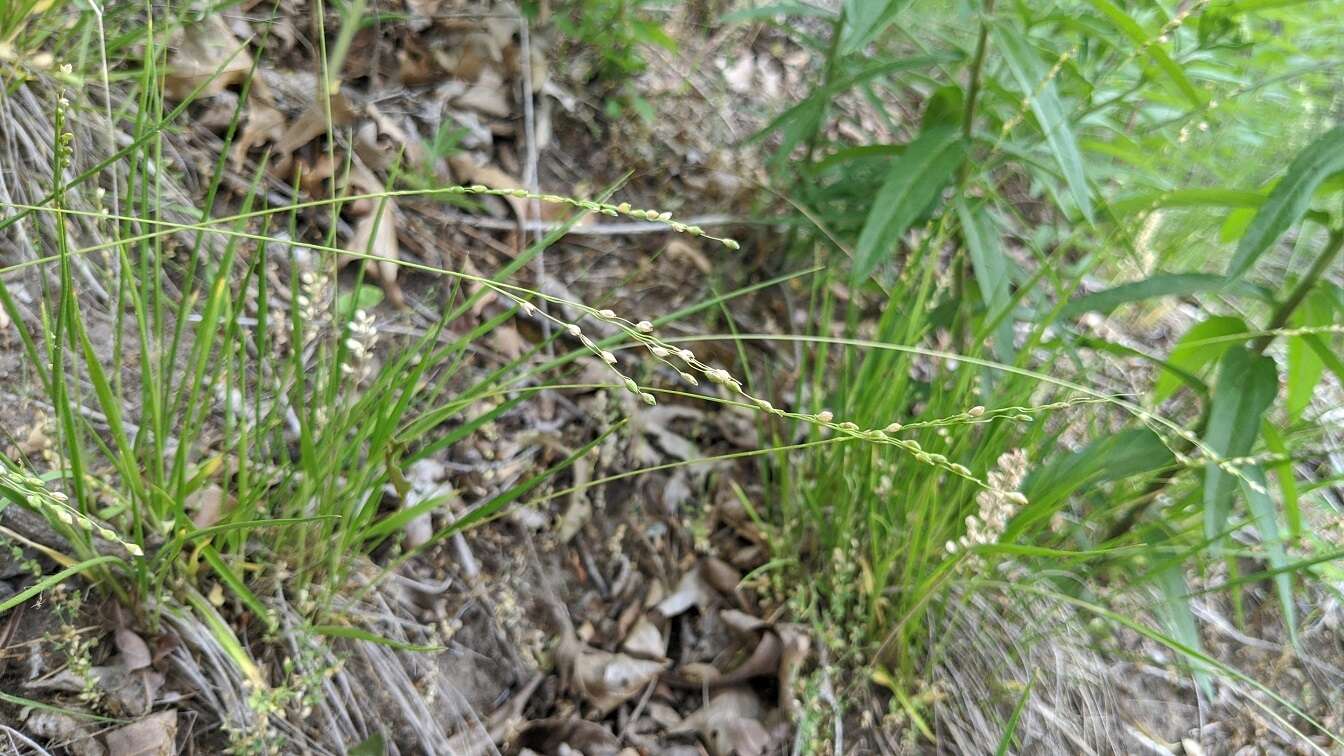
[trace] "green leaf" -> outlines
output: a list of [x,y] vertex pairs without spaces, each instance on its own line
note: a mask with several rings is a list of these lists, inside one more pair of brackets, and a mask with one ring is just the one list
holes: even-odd
[[[1225,460],[1249,455],[1258,436],[1263,415],[1277,395],[1278,379],[1275,364],[1271,358],[1255,354],[1243,347],[1238,346],[1229,350],[1222,359],[1211,405],[1208,426],[1203,440],[1210,452]],[[1223,534],[1238,478],[1215,462],[1206,463],[1203,495],[1205,534],[1214,543]]]
[[1148,55],[1156,66],[1170,79],[1195,108],[1202,108],[1205,104],[1204,99],[1185,74],[1181,67],[1168,55],[1157,36],[1145,30],[1119,7],[1109,0],[1088,0],[1092,6],[1104,16],[1139,49],[1146,49]]
[[[1246,333],[1250,330],[1242,319],[1230,316],[1210,317],[1191,327],[1174,346],[1168,358],[1168,364],[1194,375],[1200,375],[1206,367],[1216,363],[1236,341],[1221,338]],[[1171,395],[1185,383],[1178,373],[1165,370],[1158,375],[1153,392],[1153,405],[1159,404]]]
[[950,126],[941,126],[923,132],[893,164],[887,178],[875,197],[859,238],[855,253],[854,276],[856,280],[866,279],[894,250],[899,239],[910,226],[938,197],[964,158],[964,146],[956,129]]
[[994,756],[1005,756],[1011,748],[1022,713],[1033,689],[1036,679],[1034,670],[1032,676],[1026,687],[1025,685],[1012,712]]
[[894,21],[896,15],[908,4],[909,0],[844,0],[845,23],[838,52],[842,56],[859,51],[874,39]]
[[998,46],[1021,90],[1026,97],[1057,163],[1084,218],[1091,224],[1093,217],[1093,209],[1081,155],[1064,109],[1057,95],[1053,80],[1046,81],[1046,73],[1036,52],[1027,41],[1026,32],[1008,25],[1000,25],[994,30]]
[[1246,272],[1261,254],[1306,213],[1316,188],[1331,175],[1344,169],[1344,124],[1330,130],[1298,153],[1288,168],[1284,178],[1278,183],[1241,238],[1236,254],[1228,269],[1228,276],[1239,276]]
[[1157,580],[1165,605],[1165,611],[1169,628],[1174,639],[1196,654],[1186,654],[1192,665],[1196,680],[1206,693],[1212,694],[1208,671],[1196,661],[1203,653],[1202,643],[1194,615],[1190,605],[1190,595],[1181,564],[1175,563],[1161,570],[1157,575]]
[[383,301],[384,295],[383,290],[379,287],[365,284],[361,284],[354,291],[344,292],[337,299],[337,310],[343,320],[347,320],[353,317],[354,312],[361,309],[366,310],[371,309]]
[[1117,199],[1108,205],[1115,215],[1130,215],[1155,209],[1164,208],[1212,207],[1225,208],[1259,208],[1266,200],[1266,195],[1253,191],[1213,187],[1180,189],[1157,192],[1147,192],[1130,195]]
[[1282,537],[1277,521],[1274,503],[1267,493],[1267,483],[1263,471],[1257,466],[1244,468],[1245,480],[1241,480],[1241,486],[1264,547],[1266,559],[1274,572],[1273,581],[1280,600],[1282,615],[1291,640],[1296,645],[1297,639],[1295,619],[1295,608],[1292,592],[1292,572],[1284,569],[1288,564]]
[[1055,456],[1030,474],[1022,489],[1029,501],[1029,506],[1011,521],[1001,541],[1010,542],[1031,524],[1047,520],[1076,492],[1102,484],[1164,469],[1174,462],[1173,453],[1153,431],[1144,426],[1102,436],[1072,454]]
[[1253,297],[1269,301],[1273,295],[1263,288],[1214,274],[1194,273],[1156,274],[1140,281],[1124,284],[1075,299],[1062,309],[1061,316],[1067,318],[1094,311],[1106,315],[1121,305],[1153,298],[1173,296],[1189,296],[1202,293],[1222,293],[1232,295]]
[[[955,205],[976,280],[988,309],[987,317],[998,315],[1012,300],[1008,271],[1009,261],[1002,248],[997,228],[982,204],[973,206],[959,196]],[[1011,362],[1014,354],[1012,318],[1004,316],[994,332],[995,353],[1000,361]]]
[[1274,464],[1271,468],[1275,473],[1283,501],[1285,517],[1290,539],[1296,539],[1302,536],[1302,522],[1299,491],[1293,472],[1293,463],[1286,443],[1279,431],[1270,421],[1266,420],[1262,427],[1262,433],[1267,449],[1273,454],[1282,457],[1283,461]]
[[[1325,372],[1325,363],[1310,343],[1304,337],[1293,337],[1288,340],[1287,395],[1286,409],[1290,423],[1299,419],[1312,400],[1316,388]],[[1302,327],[1317,327],[1329,325],[1332,321],[1332,308],[1328,293],[1321,289],[1316,289],[1305,299],[1292,318],[1292,325]]]

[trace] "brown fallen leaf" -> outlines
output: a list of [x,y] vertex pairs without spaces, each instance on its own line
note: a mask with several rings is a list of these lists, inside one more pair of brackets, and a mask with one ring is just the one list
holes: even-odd
[[556,662],[569,688],[589,702],[603,716],[639,693],[668,666],[669,662],[639,659],[623,653],[614,653],[594,648],[583,643],[574,635],[567,635],[556,650]]
[[655,609],[664,618],[670,618],[680,615],[694,606],[703,610],[719,596],[705,578],[698,567],[690,570],[683,576],[673,592],[659,601]]
[[641,616],[627,634],[621,646],[622,651],[636,657],[654,660],[663,660],[666,656],[667,642],[662,632],[647,616]]
[[232,507],[232,501],[226,501],[225,492],[217,485],[211,483],[187,496],[184,503],[187,511],[191,512],[191,520],[197,528],[205,528],[215,525],[220,519],[225,510]]
[[65,750],[73,756],[104,756],[107,752],[102,743],[93,738],[86,726],[74,717],[57,711],[32,710],[23,723],[28,735],[46,740],[63,743]]
[[253,59],[220,15],[208,15],[199,23],[183,27],[169,46],[171,52],[164,81],[165,93],[173,100],[183,100],[198,87],[203,87],[197,97],[213,96],[244,81],[253,68]]
[[[398,267],[397,262],[400,258],[400,250],[397,237],[397,203],[392,197],[374,199],[372,211],[357,220],[352,238],[345,248],[359,255],[371,255],[378,259],[368,261],[375,264],[366,265],[366,272],[381,283],[388,300],[395,308],[404,309],[406,305],[404,296],[397,282]],[[359,194],[370,195],[379,194],[385,191],[384,186],[357,158],[352,167],[350,179],[351,189]]]
[[758,695],[747,687],[730,687],[719,691],[712,696],[708,704],[684,719],[680,726],[670,732],[697,734],[713,756],[764,756],[771,744],[771,739],[761,720],[764,714],[764,708]]
[[537,720],[524,724],[517,735],[516,746],[542,754],[552,754],[563,753],[565,746],[587,756],[616,756],[620,751],[620,741],[608,728],[594,722],[572,717]]
[[128,671],[133,671],[149,667],[152,660],[151,654],[147,644],[138,634],[126,627],[121,627],[115,632],[114,639],[121,656],[121,662]]
[[[276,141],[274,149],[278,159],[276,171],[283,173],[287,171],[290,160],[294,152],[328,130],[326,106],[322,100],[316,98],[296,120],[289,125]],[[357,112],[346,95],[339,90],[330,96],[331,126],[342,126],[352,124],[357,116]]]
[[585,489],[591,477],[593,462],[589,456],[577,458],[573,465],[573,491],[558,524],[558,536],[561,543],[569,543],[591,519],[592,505]]
[[141,720],[108,732],[105,737],[110,756],[172,756],[176,753],[175,742],[178,727],[177,714],[175,710],[157,712]]
[[775,627],[780,636],[783,646],[780,657],[778,671],[779,706],[792,722],[801,714],[801,704],[793,697],[794,684],[799,672],[811,653],[811,637],[805,630],[796,625],[781,623]]

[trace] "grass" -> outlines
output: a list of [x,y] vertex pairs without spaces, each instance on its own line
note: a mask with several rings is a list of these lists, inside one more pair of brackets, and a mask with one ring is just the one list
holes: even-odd
[[[1317,5],[1127,4],[1098,0],[1025,7],[884,1],[805,11],[825,35],[792,37],[817,55],[816,85],[752,139],[769,151],[771,190],[792,212],[772,277],[648,321],[558,298],[514,282],[565,230],[552,231],[493,274],[469,273],[380,255],[376,220],[364,249],[342,249],[334,223],[315,241],[299,232],[305,213],[337,218],[358,205],[377,220],[398,200],[509,197],[652,222],[737,252],[739,242],[605,196],[589,201],[480,186],[435,186],[421,167],[394,164],[385,184],[415,189],[356,192],[328,121],[326,197],[272,204],[271,154],[256,161],[228,203],[222,186],[255,71],[247,77],[199,205],[184,204],[164,160],[190,101],[171,106],[163,94],[170,38],[186,19],[156,9],[154,19],[77,14],[68,28],[23,3],[0,13],[0,39],[13,50],[55,49],[69,69],[0,56],[0,77],[51,104],[50,122],[12,124],[51,149],[40,191],[10,196],[0,230],[40,241],[25,259],[0,269],[0,306],[18,329],[29,382],[54,409],[56,461],[37,475],[29,461],[1,457],[0,503],[40,512],[69,546],[50,554],[62,568],[0,604],[1,613],[76,577],[111,595],[149,627],[167,624],[220,673],[210,680],[234,750],[255,753],[314,737],[339,750],[367,732],[304,733],[294,713],[340,703],[326,679],[340,666],[331,641],[355,639],[375,670],[410,680],[401,656],[442,648],[445,638],[366,620],[383,579],[413,556],[514,509],[670,466],[757,457],[767,501],[748,507],[769,533],[774,557],[759,575],[792,618],[812,624],[831,665],[867,672],[839,690],[835,720],[855,715],[872,684],[912,742],[960,726],[951,743],[1004,753],[1034,738],[1069,747],[1034,705],[1061,689],[1039,669],[1041,649],[1065,649],[1080,670],[1100,663],[1082,618],[1099,617],[1110,636],[1129,631],[1175,652],[1204,688],[1233,683],[1268,694],[1267,715],[1340,743],[1292,699],[1206,651],[1194,607],[1198,585],[1227,596],[1239,628],[1252,631],[1243,605],[1268,594],[1291,648],[1336,555],[1326,542],[1305,543],[1313,514],[1330,511],[1327,415],[1316,411],[1344,379],[1336,353],[1344,310],[1336,277],[1344,131],[1328,121],[1338,20]],[[582,388],[565,371],[583,358],[611,368],[609,388],[647,402],[694,399],[758,414],[762,448],[615,474],[564,487],[568,468],[606,439],[599,433],[482,499],[417,543],[405,542],[406,525],[441,508],[439,497],[412,502],[405,470],[519,412],[535,394]],[[437,319],[410,335],[383,334],[360,304],[368,266],[388,264],[441,279],[448,297]],[[812,330],[794,333],[740,332],[726,303],[781,283],[805,297]],[[1194,306],[1182,339],[1128,340],[1097,323],[1131,323],[1177,299]],[[526,316],[546,322],[549,337],[484,369],[472,357],[491,332]],[[323,59],[323,98],[332,98],[364,4],[350,3]],[[635,42],[654,33],[632,16],[607,64],[640,71]],[[758,341],[796,344],[801,361],[779,371],[751,364]],[[730,333],[665,337],[673,321],[724,315]],[[743,360],[734,374],[696,355],[701,341],[733,342]],[[833,141],[838,122],[882,124],[895,141]],[[984,698],[949,700],[939,689],[980,670]],[[135,98],[98,104],[79,95],[88,82],[116,83]],[[1132,618],[1107,605],[1135,591],[1155,599],[1150,617]],[[736,14],[739,23],[776,24],[787,9]],[[22,274],[40,285],[32,307],[11,289]],[[1041,634],[1028,639],[991,631],[1017,622]],[[646,378],[645,363],[667,368],[681,383]],[[1066,630],[1030,624],[1037,609]],[[828,723],[807,720],[818,748]],[[1236,160],[1250,145],[1266,150],[1257,160]],[[640,2],[598,7],[628,15]],[[440,131],[433,153],[457,140]]]
[[[1117,577],[1159,597],[1160,640],[1191,659],[1205,658],[1184,575],[1228,569],[1237,576],[1237,558],[1253,558],[1279,597],[1280,619],[1295,644],[1302,595],[1322,589],[1315,570],[1289,564],[1285,546],[1300,530],[1302,503],[1296,493],[1303,470],[1287,436],[1310,437],[1315,423],[1300,412],[1325,376],[1342,311],[1323,302],[1307,313],[1302,302],[1339,290],[1330,279],[1338,249],[1336,129],[1320,117],[1328,75],[1342,63],[1312,31],[1319,8],[1253,9],[1198,3],[1177,9],[1099,2],[998,7],[992,2],[953,7],[935,3],[844,4],[839,13],[808,10],[829,25],[827,37],[793,37],[820,56],[813,90],[753,137],[773,151],[774,186],[799,213],[785,256],[850,267],[849,288],[838,299],[834,277],[818,277],[811,291],[812,351],[804,351],[795,400],[877,427],[893,422],[924,456],[851,444],[818,446],[787,466],[769,467],[783,549],[804,548],[793,569],[823,570],[815,588],[793,595],[794,613],[811,618],[841,657],[869,667],[893,690],[893,713],[919,723],[948,713],[920,695],[943,671],[938,627],[993,573],[1015,576],[993,590],[1019,595],[1028,588],[1076,596],[1076,579],[1104,586]],[[1089,333],[1077,321],[1092,305],[1134,313],[1161,297],[1196,297],[1209,321],[1168,355],[1149,354]],[[1016,501],[987,528],[983,491],[926,462],[945,458],[983,479],[1003,456],[1021,450],[1031,466]],[[1140,377],[1094,397],[1022,369],[1066,377],[1119,357],[1144,364],[1162,392]],[[1277,160],[1230,160],[1236,144],[1291,145],[1297,156],[1264,189],[1258,187]],[[841,121],[879,123],[898,134],[895,144],[830,140]],[[1281,235],[1299,227],[1296,278],[1270,275]],[[1022,691],[1007,690],[997,703],[1017,733],[1043,725],[1020,720]],[[1139,278],[1088,300],[1077,296],[1096,276]],[[791,10],[747,15],[752,22],[781,23]],[[1279,23],[1304,31],[1290,43],[1269,29]],[[912,94],[916,118],[888,109]],[[1225,589],[1239,608],[1251,579]],[[1256,297],[1234,294],[1246,276],[1257,279]],[[779,437],[818,433],[814,428],[774,428]],[[1169,273],[1168,267],[1216,272],[1205,277]],[[1300,56],[1285,66],[1285,47]]]

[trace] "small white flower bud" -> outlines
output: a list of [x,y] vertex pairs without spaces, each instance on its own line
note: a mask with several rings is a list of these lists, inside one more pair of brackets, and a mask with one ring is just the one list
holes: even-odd
[[654,346],[650,348],[651,353],[660,358],[667,358],[671,353],[668,349],[660,346]]
[[615,318],[616,314],[613,310],[609,309],[601,309],[596,314],[602,318],[610,320]]
[[977,405],[970,408],[966,413],[971,417],[979,417],[985,414],[985,407]]
[[828,410],[823,410],[816,415],[817,420],[823,423],[829,423],[833,421],[834,417],[833,413]]
[[581,336],[582,332],[580,327],[576,324],[571,324],[566,325],[567,330],[571,336],[575,336],[576,337]]
[[656,405],[656,401],[655,397],[651,394],[643,391],[640,395],[641,400],[647,405],[652,406]]
[[639,332],[647,334],[653,332],[654,328],[653,324],[650,321],[642,320],[635,324],[635,327]]
[[609,365],[615,365],[617,360],[616,356],[612,352],[608,351],[601,351],[601,359]]
[[893,434],[899,432],[903,427],[901,423],[897,422],[893,422],[888,425],[884,429],[886,433]]

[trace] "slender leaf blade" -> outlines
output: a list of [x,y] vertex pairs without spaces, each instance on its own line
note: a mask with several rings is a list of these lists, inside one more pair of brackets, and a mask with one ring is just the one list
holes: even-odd
[[1245,273],[1264,252],[1291,226],[1301,219],[1308,210],[1314,193],[1318,186],[1333,174],[1344,170],[1344,125],[1339,125],[1327,132],[1298,153],[1279,182],[1256,214],[1240,240],[1235,256],[1227,271],[1229,276],[1239,276]]
[[1026,97],[1044,135],[1047,143],[1084,218],[1091,224],[1094,216],[1092,202],[1081,155],[1065,110],[1058,97],[1053,81],[1047,79],[1039,59],[1023,31],[1007,25],[998,25],[995,30],[998,46],[1019,86]]
[[940,126],[923,132],[894,163],[875,199],[862,229],[855,252],[854,273],[856,280],[867,279],[893,248],[900,237],[939,195],[963,160],[964,146],[956,129],[950,126]]
[[[1223,460],[1245,456],[1250,453],[1259,434],[1263,415],[1276,397],[1278,386],[1277,370],[1273,359],[1239,346],[1228,351],[1221,361],[1211,405],[1208,426],[1203,441],[1210,451]],[[1223,534],[1238,478],[1215,461],[1206,464],[1203,495],[1205,535],[1213,541]]]

